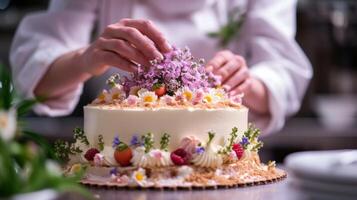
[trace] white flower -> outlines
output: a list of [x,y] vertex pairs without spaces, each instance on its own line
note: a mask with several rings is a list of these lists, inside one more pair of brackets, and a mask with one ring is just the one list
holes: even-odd
[[113,101],[116,100],[121,101],[125,99],[126,95],[126,94],[122,86],[118,84],[117,84],[111,88],[110,91],[111,100]]
[[194,96],[194,92],[187,87],[185,87],[183,88],[178,91],[177,90],[176,96],[180,98],[178,99],[182,99],[185,102],[190,102],[192,101]]
[[0,111],[0,134],[1,138],[5,141],[8,141],[15,137],[16,129],[17,125],[16,114],[16,110],[14,109],[10,109],[8,112],[4,111]]
[[214,94],[220,101],[222,101],[226,99],[227,99],[227,94],[223,88],[216,88],[218,89],[212,88],[210,93]]
[[106,90],[103,90],[101,94],[92,102],[95,103],[110,103],[112,101],[112,97],[110,93]]
[[141,92],[142,88],[138,93],[142,103],[145,104],[154,104],[157,100],[158,98],[156,94],[154,93],[156,92],[146,91],[142,91]]
[[133,172],[132,176],[132,180],[134,180],[134,182],[140,185],[144,185],[142,184],[146,182],[146,177],[147,179],[145,171],[143,168],[139,168],[139,169]]
[[210,91],[204,94],[203,98],[203,102],[207,104],[212,104],[210,105],[218,103],[220,99],[215,93],[213,90],[210,90]]

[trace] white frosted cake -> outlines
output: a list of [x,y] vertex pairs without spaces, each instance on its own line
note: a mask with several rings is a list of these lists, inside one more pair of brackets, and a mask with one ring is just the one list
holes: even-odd
[[165,55],[163,60],[154,60],[149,68],[139,67],[137,72],[130,77],[121,77],[114,75],[108,79],[109,90],[104,90],[91,104],[84,107],[84,131],[76,128],[74,136],[76,142],[72,144],[66,143],[57,143],[57,155],[69,161],[68,175],[72,174],[85,167],[87,170],[82,180],[83,184],[125,187],[180,187],[184,188],[201,187],[238,186],[255,183],[263,183],[279,179],[286,176],[285,172],[276,168],[274,162],[270,162],[266,165],[260,162],[258,151],[262,144],[258,139],[259,130],[248,124],[248,109],[242,105],[242,95],[230,96],[219,86],[219,82],[213,74],[205,71],[202,60],[195,61],[188,50],[176,49]]

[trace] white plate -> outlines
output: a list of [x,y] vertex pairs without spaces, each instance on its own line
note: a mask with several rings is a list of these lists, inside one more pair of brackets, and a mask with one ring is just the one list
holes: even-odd
[[357,191],[357,150],[339,150],[335,151],[319,151],[301,152],[292,154],[288,156],[285,160],[285,164],[289,171],[293,175],[301,179],[316,181],[320,181],[326,183],[347,185],[350,187],[355,186]]

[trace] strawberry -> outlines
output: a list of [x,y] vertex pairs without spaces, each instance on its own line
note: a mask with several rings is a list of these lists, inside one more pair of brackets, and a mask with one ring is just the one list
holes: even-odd
[[114,152],[114,157],[118,164],[119,162],[120,166],[128,166],[130,165],[130,161],[132,157],[132,150],[124,143],[120,143],[117,147],[115,151]]
[[188,164],[191,157],[191,154],[186,151],[182,148],[180,148],[172,152],[170,156],[172,161],[175,165],[184,165]]
[[237,159],[241,159],[244,153],[244,150],[242,146],[240,145],[242,144],[237,143],[235,144],[233,144],[232,149],[236,154],[236,156],[239,158]]
[[155,94],[159,97],[160,97],[166,94],[166,89],[165,85],[161,84],[158,84],[158,83],[153,86],[153,87]]
[[84,156],[86,160],[91,161],[93,161],[96,154],[99,153],[100,153],[98,149],[94,148],[89,148],[91,149],[88,149]]

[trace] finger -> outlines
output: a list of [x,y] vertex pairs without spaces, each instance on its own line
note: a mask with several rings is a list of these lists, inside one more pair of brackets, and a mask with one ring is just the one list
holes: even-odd
[[121,22],[123,25],[135,28],[148,37],[155,43],[162,53],[163,52],[167,52],[171,51],[171,47],[167,41],[166,40],[164,36],[152,22],[148,20],[127,19],[126,19],[121,20]]
[[235,88],[233,89],[232,90],[230,93],[231,96],[234,96],[242,93],[246,93],[251,86],[252,82],[252,80],[250,79],[245,80],[242,84],[241,84]]
[[99,59],[102,59],[105,63],[107,65],[113,66],[129,72],[133,72],[135,71],[137,67],[132,63],[126,59],[119,55],[113,52],[109,51],[101,51],[98,53]]
[[140,51],[150,60],[163,57],[162,55],[155,46],[153,42],[147,37],[142,34],[141,32],[134,28],[122,26],[121,26],[112,25],[108,26],[103,35],[103,37],[108,38],[113,38],[126,40],[130,43],[132,44]]
[[230,77],[229,78],[224,84],[225,88],[227,91],[231,91],[234,88],[238,86],[242,83],[248,78],[249,74],[249,73],[248,69],[243,67],[244,68],[240,68],[235,74]]
[[115,39],[109,39],[101,38],[99,44],[99,48],[110,51],[115,52],[120,55],[127,59],[135,62],[144,66],[150,66],[149,60],[144,58],[146,57],[137,49],[132,46],[127,42],[123,40]]
[[206,66],[206,70],[212,72],[218,69],[222,66],[227,62],[226,58],[221,55],[216,55],[213,59],[208,62]]
[[223,65],[224,66],[220,68],[214,73],[217,75],[221,76],[222,78],[222,82],[225,83],[229,77],[231,77],[234,73],[238,71],[241,66],[239,64],[236,60],[230,60],[230,61]]

